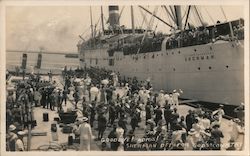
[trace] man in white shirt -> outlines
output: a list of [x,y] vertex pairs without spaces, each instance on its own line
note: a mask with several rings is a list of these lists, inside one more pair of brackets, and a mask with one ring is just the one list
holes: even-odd
[[82,151],[90,151],[91,139],[92,141],[93,137],[91,127],[89,123],[87,123],[88,119],[87,117],[82,117],[84,118],[80,119],[80,123],[81,123],[79,127],[76,131],[75,133],[79,134],[80,136],[80,145],[79,150]]
[[217,115],[218,117],[218,122],[221,123],[221,121],[224,114],[225,116],[225,113],[223,109],[224,106],[223,105],[219,105],[219,108],[216,110],[212,112],[213,117],[214,116]]
[[181,93],[182,95],[183,92],[180,88],[178,93],[176,90],[173,90],[173,101],[175,106],[178,107],[179,103],[178,99]]
[[18,137],[15,143],[15,147],[17,149],[14,151],[24,151],[24,148],[23,137],[26,133],[22,131],[19,131],[17,134]]

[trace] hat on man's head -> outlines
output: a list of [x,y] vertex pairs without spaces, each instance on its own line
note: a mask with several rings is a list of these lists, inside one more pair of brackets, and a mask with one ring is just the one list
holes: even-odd
[[9,131],[14,131],[16,128],[16,126],[12,125],[9,126]]
[[234,118],[233,121],[237,123],[240,123],[240,119],[238,118]]
[[224,105],[220,104],[219,106],[220,108],[224,107]]
[[191,128],[193,129],[189,129],[191,130],[187,133],[190,135],[193,135],[197,133],[195,130],[196,129]]
[[17,134],[21,136],[23,136],[27,133],[23,131],[22,131],[18,131]]

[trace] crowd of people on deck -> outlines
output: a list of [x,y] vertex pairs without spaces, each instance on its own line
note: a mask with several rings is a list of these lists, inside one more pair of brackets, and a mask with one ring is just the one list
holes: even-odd
[[[101,146],[101,150],[122,151],[169,150],[218,150],[222,149],[235,150],[239,148],[235,146],[244,130],[242,124],[242,117],[231,120],[232,134],[227,147],[223,147],[222,141],[224,134],[220,128],[222,124],[222,116],[225,115],[222,104],[216,111],[211,111],[207,110],[201,106],[197,108],[188,110],[188,115],[181,115],[178,97],[184,92],[180,89],[169,92],[162,90],[158,92],[154,91],[150,80],[138,81],[137,78],[122,78],[119,73],[115,73],[111,71],[91,67],[68,72],[67,70],[63,72],[64,77],[63,81],[64,89],[57,88],[52,78],[48,81],[41,80],[39,75],[31,75],[27,81],[17,83],[16,88],[16,94],[9,90],[6,103],[6,122],[7,134],[6,136],[7,150],[12,151],[19,151],[24,149],[20,142],[27,126],[34,120],[31,112],[33,106],[41,106],[46,109],[61,111],[63,103],[66,105],[70,95],[74,100],[72,102],[76,109],[80,109],[83,116],[78,118],[73,131],[80,140],[80,145],[79,150],[91,150],[91,141],[93,141],[93,134],[96,130],[98,134],[95,139]],[[234,111],[240,114],[244,113],[244,106],[242,105]]]
[[[112,51],[123,51],[124,55],[134,54],[138,53],[142,53],[160,51],[162,47],[162,43],[165,38],[167,37],[166,45],[166,49],[171,49],[184,47],[204,44],[211,43],[212,43],[218,40],[236,40],[236,41],[244,39],[244,28],[243,24],[241,24],[233,25],[232,30],[232,34],[230,33],[231,30],[225,33],[226,32],[218,32],[218,29],[226,29],[222,31],[227,31],[230,27],[228,23],[227,23],[226,27],[217,28],[217,26],[211,27],[204,26],[200,27],[197,27],[189,26],[189,29],[183,31],[173,30],[174,32],[173,33],[169,35],[165,35],[161,33],[156,33],[158,34],[153,33],[153,35],[147,35],[143,37],[144,39],[141,39],[142,37],[138,37],[138,39],[131,39],[127,41],[125,39],[121,44],[119,40],[118,41],[116,45],[116,43],[112,44],[112,45],[109,50]],[[216,24],[220,24],[220,21],[216,21],[219,22]],[[231,36],[233,34],[235,36]]]

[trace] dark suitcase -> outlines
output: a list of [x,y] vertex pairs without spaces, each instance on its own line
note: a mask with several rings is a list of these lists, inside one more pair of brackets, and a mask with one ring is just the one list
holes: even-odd
[[49,117],[48,113],[43,113],[43,120],[44,122],[48,122],[49,121]]

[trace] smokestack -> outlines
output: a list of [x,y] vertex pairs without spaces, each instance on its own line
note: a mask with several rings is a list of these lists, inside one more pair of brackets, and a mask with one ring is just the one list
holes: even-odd
[[115,28],[118,24],[119,26],[119,7],[117,6],[109,6],[109,23],[112,28]]

